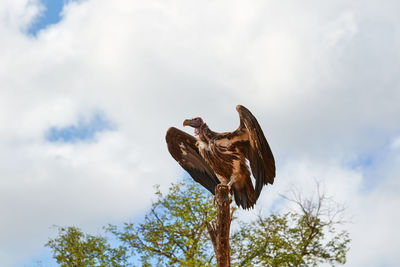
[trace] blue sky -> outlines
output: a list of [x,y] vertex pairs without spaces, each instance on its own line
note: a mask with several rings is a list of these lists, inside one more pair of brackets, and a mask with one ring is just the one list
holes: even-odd
[[105,119],[101,113],[95,113],[87,120],[80,118],[76,124],[72,125],[63,126],[59,127],[53,126],[46,132],[45,137],[49,142],[72,143],[80,141],[84,141],[88,142],[94,139],[96,134],[97,133],[108,130],[113,130],[114,128],[111,122]]
[[[169,126],[181,127],[183,119],[200,115],[213,130],[221,132],[235,129],[239,122],[235,107],[239,103],[250,109],[260,122],[273,151],[279,168],[274,185],[264,190],[257,207],[263,210],[280,209],[279,195],[296,185],[307,193],[315,179],[322,181],[335,200],[346,203],[356,223],[348,226],[352,239],[352,248],[349,254],[348,266],[381,266],[384,258],[386,266],[400,266],[398,256],[400,215],[393,213],[400,201],[400,125],[398,121],[400,114],[400,20],[398,13],[400,2],[394,0],[350,2],[344,0],[295,2],[282,1],[250,2],[178,0],[173,3],[158,0],[138,1],[67,1],[63,9],[63,1],[43,1],[46,9],[36,20],[32,17],[38,9],[36,1],[21,0],[0,2],[0,66],[7,75],[0,75],[0,120],[3,126],[0,136],[0,210],[2,217],[0,228],[9,230],[0,234],[0,266],[35,266],[34,262],[41,259],[45,262],[50,256],[42,246],[54,232],[50,229],[52,225],[74,225],[94,234],[104,225],[138,219],[145,213],[154,195],[153,184],[159,184],[164,192],[170,183],[182,178],[183,171],[169,155],[165,145],[165,131]],[[371,242],[364,242],[367,231]],[[379,234],[372,231],[378,226]]]
[[43,13],[38,16],[33,24],[29,27],[28,32],[30,34],[36,36],[40,30],[45,28],[50,25],[58,23],[61,19],[61,12],[64,4],[66,0],[40,0],[40,1],[45,8],[44,9]]

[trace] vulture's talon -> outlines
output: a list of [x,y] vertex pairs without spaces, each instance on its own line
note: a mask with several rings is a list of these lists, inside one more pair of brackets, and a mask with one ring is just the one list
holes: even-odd
[[227,185],[229,190],[230,193],[231,191],[231,189],[233,182],[232,178]]

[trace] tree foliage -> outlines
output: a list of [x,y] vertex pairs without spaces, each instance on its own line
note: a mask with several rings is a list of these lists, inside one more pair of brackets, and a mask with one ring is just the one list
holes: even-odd
[[[215,266],[215,257],[205,224],[216,218],[215,210],[212,204],[211,195],[198,185],[191,181],[171,185],[168,194],[163,195],[157,187],[156,193],[157,199],[141,223],[126,223],[120,228],[111,225],[106,228],[119,242],[120,246],[116,248],[112,248],[109,240],[103,237],[97,237],[83,234],[79,229],[72,227],[60,228],[58,237],[49,240],[46,245],[52,249],[54,258],[63,266],[126,266],[130,265],[151,266]],[[338,230],[337,226],[344,223],[340,216],[343,212],[342,207],[330,205],[334,202],[318,191],[318,197],[314,199],[302,199],[301,193],[294,193],[292,198],[287,198],[299,209],[283,213],[277,213],[264,217],[260,215],[257,220],[249,223],[239,222],[239,227],[231,236],[231,266],[316,266],[320,263],[341,264],[345,263],[350,240],[347,232]]]
[[329,263],[333,266],[336,264],[344,264],[346,261],[346,255],[350,241],[348,232],[338,230],[337,227],[345,223],[343,219],[344,207],[335,202],[320,191],[320,186],[317,182],[316,193],[316,197],[304,198],[299,191],[293,190],[290,198],[285,196],[282,197],[295,204],[297,211],[293,211],[281,214],[272,214],[266,218],[259,215],[257,220],[249,224],[240,223],[240,229],[232,236],[232,252],[233,262],[238,266],[316,266],[320,263]]
[[112,248],[108,240],[104,237],[85,234],[79,229],[75,227],[58,227],[58,237],[49,240],[45,245],[52,250],[53,256],[62,267],[72,267],[70,266],[78,267],[95,266],[102,267],[115,266],[115,267],[127,265],[126,256],[126,248],[122,247]]
[[168,194],[164,197],[158,189],[156,193],[158,199],[152,206],[149,213],[145,217],[144,222],[137,225],[130,223],[125,224],[122,230],[118,230],[115,226],[108,229],[116,235],[125,246],[131,249],[132,254],[140,255],[142,266],[214,266],[214,260],[211,244],[208,239],[206,223],[212,220],[215,216],[215,212],[211,202],[211,196],[207,194],[194,183],[180,183],[171,186]]
[[241,224],[240,230],[234,234],[232,239],[233,243],[233,262],[239,266],[316,266],[320,263],[328,262],[332,265],[345,263],[349,240],[347,232],[343,231],[336,233],[334,226],[329,224],[316,217],[310,217],[303,214],[287,213],[285,214],[273,214],[265,218],[259,217],[257,221],[252,224]]

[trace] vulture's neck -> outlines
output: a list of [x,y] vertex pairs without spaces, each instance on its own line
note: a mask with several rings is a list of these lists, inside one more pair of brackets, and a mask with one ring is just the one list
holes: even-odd
[[198,128],[196,128],[196,132],[200,140],[204,142],[209,142],[209,140],[213,138],[215,135],[215,133],[208,128],[207,124],[203,124]]

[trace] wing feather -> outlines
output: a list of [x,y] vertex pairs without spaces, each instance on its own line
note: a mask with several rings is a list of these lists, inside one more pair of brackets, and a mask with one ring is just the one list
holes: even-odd
[[215,194],[215,188],[219,181],[214,172],[201,156],[196,145],[196,138],[174,127],[172,127],[167,130],[166,136],[166,140],[169,152],[172,156],[191,176],[194,180],[202,185],[213,194]]
[[246,154],[246,158],[249,160],[251,169],[254,177],[256,181],[255,190],[255,196],[257,200],[264,184],[273,184],[275,175],[275,161],[271,150],[269,145],[259,124],[256,119],[248,109],[243,106],[239,105],[236,108],[239,114],[240,118],[240,126],[238,130],[244,131],[248,132],[249,145]]

